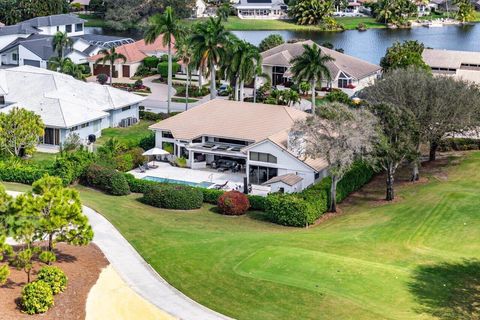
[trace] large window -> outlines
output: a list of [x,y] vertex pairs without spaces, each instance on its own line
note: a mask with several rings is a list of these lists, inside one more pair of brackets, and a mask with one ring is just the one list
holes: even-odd
[[339,77],[338,82],[338,87],[341,88],[348,88],[352,83],[352,79],[342,72]]
[[173,136],[171,132],[167,131],[162,131],[162,137],[167,138],[173,138]]
[[40,143],[44,144],[53,145],[60,145],[60,131],[59,129],[49,128],[45,128],[43,137],[40,137]]
[[12,60],[14,61],[18,61],[18,55],[15,51],[13,54],[12,52]]
[[66,31],[67,33],[71,33],[72,31],[72,25],[66,25]]
[[288,68],[279,66],[275,66],[273,67],[272,68],[272,86],[281,85],[285,83],[285,80],[284,75]]
[[265,162],[272,163],[277,163],[277,159],[276,157],[272,155],[267,153],[251,152],[250,153],[250,160],[253,161]]
[[250,166],[249,173],[249,182],[252,184],[261,184],[265,182],[278,175],[278,170],[277,168],[273,168],[258,166]]
[[78,32],[82,31],[83,29],[83,24],[81,23],[79,23],[75,25],[75,31]]

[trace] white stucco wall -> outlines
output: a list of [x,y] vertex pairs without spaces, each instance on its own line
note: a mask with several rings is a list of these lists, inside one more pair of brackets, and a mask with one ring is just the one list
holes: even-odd
[[110,127],[116,127],[120,125],[121,120],[127,118],[132,117],[138,119],[139,119],[139,106],[137,103],[136,105],[132,105],[130,109],[128,110],[122,111],[122,109],[111,110],[107,111],[110,113]]
[[4,48],[8,45],[14,41],[18,38],[26,38],[31,35],[29,33],[28,35],[22,34],[13,34],[15,35],[10,35],[0,36],[0,50]]
[[19,66],[24,65],[24,60],[28,59],[29,60],[40,61],[40,67],[46,69],[47,67],[47,61],[43,61],[42,59],[32,52],[21,45],[18,46],[19,58]]
[[[66,25],[62,25],[60,26],[52,26],[48,27],[48,26],[40,28],[40,34],[49,35],[54,35],[58,32],[66,32]],[[80,31],[75,31],[75,24],[72,24],[72,32],[68,32],[67,35],[70,36],[77,36],[84,35],[84,32],[85,34],[83,23],[82,26],[82,30]]]

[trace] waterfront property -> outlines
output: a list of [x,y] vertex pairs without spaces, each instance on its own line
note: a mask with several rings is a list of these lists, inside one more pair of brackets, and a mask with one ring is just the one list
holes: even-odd
[[[338,88],[350,95],[371,84],[381,74],[381,67],[379,66],[325,47],[319,46],[325,55],[331,56],[334,60],[326,63],[331,75],[331,81],[323,80],[320,86],[324,89]],[[318,46],[315,42],[309,40],[293,43],[286,43],[273,48],[262,53],[262,63],[263,71],[271,77],[273,86],[282,85],[288,85],[292,83],[292,75],[289,69],[292,67],[291,60],[296,57],[302,54],[304,50],[304,45],[314,45]]]
[[136,123],[139,117],[138,105],[144,98],[137,95],[107,86],[79,81],[68,75],[30,66],[23,66],[14,68],[0,70],[0,112],[7,112],[14,107],[20,107],[32,111],[41,116],[46,128],[44,137],[40,137],[40,144],[58,148],[71,133],[77,133],[85,144],[91,136],[100,137],[102,129],[110,127],[127,126]]
[[463,80],[474,82],[480,85],[480,52],[446,50],[434,49],[425,49],[422,56],[426,64],[430,66],[434,74],[453,76]]
[[237,14],[240,19],[287,19],[288,17],[287,11],[288,7],[283,0],[240,0],[239,3],[234,6],[236,8]]
[[[186,166],[192,170],[208,171],[225,173],[230,172],[240,177],[239,183],[246,177],[248,184],[285,192],[300,191],[318,181],[327,175],[327,162],[323,159],[311,159],[303,155],[303,146],[295,136],[291,129],[295,121],[307,118],[307,113],[284,106],[277,106],[215,99],[151,126],[156,135],[155,141],[156,147],[173,150],[173,159],[184,158]],[[160,176],[165,170],[159,170]],[[172,176],[162,178],[178,178]]]

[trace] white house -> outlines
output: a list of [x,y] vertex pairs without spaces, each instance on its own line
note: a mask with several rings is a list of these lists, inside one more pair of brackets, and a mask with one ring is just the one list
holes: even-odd
[[107,86],[79,81],[68,75],[30,66],[23,66],[14,68],[0,70],[0,112],[7,112],[14,107],[24,108],[40,115],[45,125],[45,136],[40,138],[40,144],[57,147],[63,143],[70,133],[77,133],[83,141],[87,142],[91,134],[98,138],[101,134],[101,130],[110,127],[127,126],[137,122],[139,118],[139,104],[144,98],[137,95]]
[[288,12],[287,14],[288,7],[283,0],[240,0],[239,3],[234,6],[237,12],[238,17],[241,19],[288,19]]
[[333,58],[333,61],[327,62],[327,66],[330,72],[331,77],[331,81],[324,80],[318,87],[327,88],[335,88],[340,89],[350,95],[373,83],[373,82],[381,73],[381,67],[363,60],[318,45],[310,40],[293,43],[286,43],[265,51],[261,53],[262,57],[262,64],[263,72],[269,75],[272,80],[272,86],[291,84],[292,75],[289,69],[292,67],[291,60],[304,52],[304,45],[314,45],[320,47],[323,53]]
[[219,99],[215,99],[151,126],[156,135],[156,146],[163,149],[168,145],[173,146],[174,156],[186,158],[187,166],[193,170],[204,170],[223,166],[244,175],[251,185],[265,185],[276,191],[291,192],[300,191],[318,181],[327,175],[327,162],[323,159],[313,159],[306,157],[302,154],[302,148],[292,137],[291,129],[295,121],[304,119],[309,115],[305,112],[284,106],[257,104]]
[[425,63],[430,66],[433,74],[451,76],[464,80],[480,84],[480,52],[462,51],[435,49],[424,49],[422,56]]

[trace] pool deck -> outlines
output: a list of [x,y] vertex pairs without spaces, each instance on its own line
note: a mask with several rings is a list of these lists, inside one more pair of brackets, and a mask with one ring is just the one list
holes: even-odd
[[[161,162],[155,162],[156,168],[147,170],[143,173],[136,169],[129,172],[137,178],[141,179],[148,176],[153,177],[176,180],[186,181],[195,183],[210,182],[210,183],[222,185],[228,182],[224,190],[236,190],[243,191],[243,182],[245,174],[243,173],[222,172],[212,169],[195,169],[174,167],[167,163]],[[255,186],[253,188],[252,194],[261,195],[266,195],[269,191],[269,187]],[[153,161],[148,164],[153,166]]]

